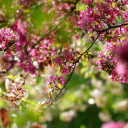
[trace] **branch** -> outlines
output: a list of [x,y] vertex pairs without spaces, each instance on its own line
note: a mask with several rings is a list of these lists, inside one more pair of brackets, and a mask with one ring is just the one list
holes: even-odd
[[0,48],[0,51],[3,51],[3,55],[16,41],[17,43],[17,40],[10,40],[8,46],[4,49]]
[[90,50],[90,49],[98,38],[99,38],[100,34],[100,32],[97,37],[96,36],[96,40],[95,38],[91,45],[87,48],[87,50],[81,54],[80,58],[83,57],[81,56]]
[[64,21],[67,16],[67,14],[61,21],[48,32],[47,32],[45,36],[44,34],[44,36],[39,39],[41,40],[38,40],[36,44],[32,47],[32,49],[38,44],[46,37],[53,31]]
[[9,45],[3,50],[4,52],[2,53],[4,53],[16,42],[18,41],[16,40],[11,40],[10,42],[9,40]]
[[[124,23],[126,24],[114,25],[116,26],[110,26],[106,29],[102,30],[98,30],[94,29],[94,31],[98,32],[100,34],[114,28],[116,28],[128,25],[128,23]],[[76,28],[74,29],[82,30],[86,30],[87,32],[87,29]]]
[[47,109],[53,104],[54,100],[56,100],[60,95],[66,86],[72,76],[73,73],[75,69],[77,63],[78,63],[84,53],[85,55],[86,51],[87,53],[88,51],[93,45],[98,38],[99,38],[100,34],[98,34],[97,38],[96,38],[85,52],[81,54],[79,58],[78,57],[78,61],[74,61],[74,64],[72,66],[74,65],[74,67],[68,79],[63,87],[53,100],[51,102],[44,110],[43,112]]
[[[82,55],[89,51],[89,50],[93,45],[98,38],[99,38],[100,34],[114,28],[118,28],[119,27],[128,25],[128,23],[124,23],[126,24],[122,24],[108,27],[108,28],[100,31],[98,30],[93,30],[95,31],[99,34],[98,35],[96,38],[85,52],[82,53],[79,59],[83,56]],[[81,30],[85,30],[87,29],[74,28],[77,29]]]
[[59,93],[55,98],[56,99],[62,92],[66,86],[70,79],[75,69],[76,65],[76,62],[72,72],[71,73],[69,77],[64,86]]
[[126,24],[114,25],[116,26],[111,26],[106,29],[100,31],[96,30],[97,32],[102,33],[114,28],[118,28],[119,27],[128,25],[128,23],[124,23]]
[[0,23],[4,23],[9,21],[3,20],[1,21],[0,22]]

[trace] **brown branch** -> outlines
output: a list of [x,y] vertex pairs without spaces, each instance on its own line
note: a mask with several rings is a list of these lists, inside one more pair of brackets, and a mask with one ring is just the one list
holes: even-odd
[[94,40],[90,46],[88,47],[86,51],[81,54],[80,59],[82,56],[83,55],[88,52],[93,45],[99,37],[100,36],[100,32],[97,37],[96,36],[96,40],[95,38]]
[[53,104],[54,100],[56,100],[60,95],[65,88],[70,79],[71,78],[74,71],[77,63],[78,63],[84,53],[85,55],[86,51],[87,53],[90,48],[91,48],[100,35],[99,33],[97,37],[97,38],[96,38],[85,52],[81,54],[79,58],[78,57],[78,61],[74,61],[74,65],[73,63],[74,67],[68,79],[61,90],[60,91],[56,96],[51,102],[44,110],[43,108],[44,111],[43,112],[46,110]]
[[9,21],[3,20],[1,21],[0,22],[0,23],[4,23]]
[[[94,40],[87,50],[81,54],[81,57],[80,55],[79,60],[82,56],[83,55],[87,52],[88,52],[91,47],[92,47],[95,42],[99,37],[101,33],[106,32],[111,29],[116,28],[123,26],[124,26],[128,25],[128,23],[124,23],[126,24],[114,25],[116,26],[110,26],[106,29],[100,31],[98,30],[93,29],[95,30],[93,31],[96,31],[98,35],[96,38],[95,40],[94,38]],[[77,29],[81,30],[85,30],[87,29],[74,28]]]
[[[114,28],[116,28],[128,25],[128,23],[124,23],[126,24],[114,25],[116,26],[110,26],[106,29],[102,30],[98,30],[94,29],[94,31],[98,32],[100,34]],[[83,30],[88,30],[86,29],[76,28],[74,29]]]
[[118,28],[119,27],[128,25],[128,23],[124,23],[126,24],[114,25],[116,26],[111,26],[106,29],[100,31],[96,30],[97,32],[102,33],[114,28]]
[[3,50],[4,52],[2,53],[4,53],[16,42],[18,41],[16,40],[12,40],[10,41],[9,42],[9,43],[7,47]]

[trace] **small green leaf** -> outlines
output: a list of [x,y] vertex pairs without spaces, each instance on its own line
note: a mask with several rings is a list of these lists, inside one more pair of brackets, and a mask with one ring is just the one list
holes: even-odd
[[5,93],[3,92],[1,93],[3,98],[5,97]]
[[23,103],[21,103],[20,107],[20,111],[23,112],[26,110],[26,105]]
[[36,79],[37,86],[38,85],[42,84],[43,80],[42,82],[42,77],[37,77],[37,81]]
[[25,8],[24,13],[30,13],[30,9],[26,9]]
[[27,103],[30,104],[36,105],[36,103],[34,101],[28,100],[27,99]]

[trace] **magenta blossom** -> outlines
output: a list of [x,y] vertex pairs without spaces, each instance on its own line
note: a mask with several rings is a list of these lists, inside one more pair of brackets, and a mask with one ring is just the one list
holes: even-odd
[[58,77],[60,76],[57,75],[54,77],[51,75],[47,81],[48,84],[53,85],[57,85],[58,83],[64,85],[64,82],[67,80],[63,79],[63,76]]
[[20,94],[25,94],[23,93],[27,90],[25,89],[21,89],[23,88],[19,85],[16,86],[12,89],[16,92],[20,92]]
[[115,122],[111,121],[113,122],[104,123],[101,127],[102,128],[122,128],[123,126],[123,122]]
[[125,43],[126,44],[121,44],[116,51],[116,55],[118,59],[124,63],[128,63],[128,38]]

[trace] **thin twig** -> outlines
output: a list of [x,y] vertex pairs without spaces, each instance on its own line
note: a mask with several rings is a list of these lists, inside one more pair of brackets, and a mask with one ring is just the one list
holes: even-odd
[[96,38],[92,43],[86,50],[86,51],[81,54],[80,58],[83,57],[81,56],[90,50],[90,49],[98,38],[99,38],[100,34],[100,32]]
[[28,72],[27,74],[24,78],[24,83],[23,81],[22,87],[25,83],[25,81],[27,77],[29,74]]
[[75,65],[72,72],[71,73],[68,79],[63,87],[59,93],[55,98],[55,99],[59,96],[66,86],[70,79],[75,69],[76,65],[75,63]]
[[[102,33],[114,28],[118,28],[119,27],[128,25],[128,23],[124,23],[126,24],[114,25],[116,26],[110,26],[106,29],[102,30],[97,30],[95,29],[93,30],[99,33]],[[75,28],[74,29],[82,30],[86,30],[87,29]]]
[[48,32],[47,32],[45,36],[44,34],[44,36],[40,38],[40,41],[39,39],[35,45],[33,45],[33,46],[29,53],[30,53],[33,48],[35,48],[36,44],[37,45],[46,37],[59,26],[65,19],[68,15],[66,15],[61,21]]
[[124,23],[126,24],[114,25],[116,26],[111,26],[106,29],[99,31],[97,29],[97,32],[103,33],[104,32],[114,28],[118,28],[119,27],[128,25],[128,23]]

